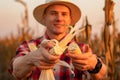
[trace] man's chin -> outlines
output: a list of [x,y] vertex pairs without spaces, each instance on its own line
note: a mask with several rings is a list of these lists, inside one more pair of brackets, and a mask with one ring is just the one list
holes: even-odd
[[54,32],[55,35],[59,35],[64,33],[63,32]]
[[55,35],[59,35],[63,33],[54,32]]

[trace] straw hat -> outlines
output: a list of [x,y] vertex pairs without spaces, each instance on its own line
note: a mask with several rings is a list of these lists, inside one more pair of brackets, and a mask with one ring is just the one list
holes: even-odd
[[46,8],[51,5],[56,4],[62,4],[68,7],[71,11],[72,20],[71,25],[75,25],[76,22],[80,19],[81,15],[81,11],[78,6],[77,6],[71,2],[69,1],[71,0],[46,0],[46,3],[44,4],[42,4],[35,8],[33,12],[34,17],[37,21],[43,25],[45,25],[42,20],[42,17]]

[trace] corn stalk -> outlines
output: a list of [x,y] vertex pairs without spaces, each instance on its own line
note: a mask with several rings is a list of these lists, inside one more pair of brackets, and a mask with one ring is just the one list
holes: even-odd
[[114,49],[114,37],[111,33],[110,35],[110,26],[112,26],[113,28],[114,22],[114,15],[113,11],[114,7],[114,2],[110,0],[105,0],[105,10],[104,8],[105,12],[105,21],[104,36],[105,50],[106,60],[106,64],[108,67],[108,79],[110,80],[114,80],[114,72],[115,74],[114,66],[115,68],[114,63],[114,57],[113,53]]
[[89,24],[87,16],[86,17],[86,23],[85,27],[86,27],[85,31],[86,37],[86,41],[90,46],[91,44],[90,39],[92,28],[93,27]]
[[24,26],[22,27],[28,27],[29,26],[28,21],[29,21],[28,18],[28,9],[27,5],[24,1],[20,0],[16,0],[14,1],[18,2],[23,5],[25,10],[24,9],[25,14],[24,19],[23,17],[22,22]]
[[27,3],[22,0],[14,0],[17,2],[21,4],[22,4],[22,5],[24,8],[24,16],[20,17],[23,18],[21,20],[21,24],[23,24],[19,26],[18,24],[18,33],[20,36],[20,37],[19,41],[23,41],[26,40],[31,39],[33,34],[35,33],[31,32],[33,33],[30,33],[29,20],[28,16],[29,18],[28,13],[28,8]]

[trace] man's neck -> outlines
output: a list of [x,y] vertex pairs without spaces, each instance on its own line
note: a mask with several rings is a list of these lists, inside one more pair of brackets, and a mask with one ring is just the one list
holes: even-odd
[[51,39],[55,39],[59,41],[65,37],[66,35],[66,33],[58,34],[53,34],[49,32],[46,32],[47,36]]

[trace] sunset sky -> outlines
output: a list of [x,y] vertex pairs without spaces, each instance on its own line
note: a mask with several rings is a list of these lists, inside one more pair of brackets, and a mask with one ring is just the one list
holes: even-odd
[[[24,15],[24,9],[23,5],[22,5],[14,0],[2,0],[0,3],[0,37],[9,36],[11,32],[12,33],[15,35],[17,34],[17,25],[20,25],[21,23],[21,16]],[[93,26],[93,30],[92,33],[95,34],[100,32],[101,27],[103,27],[104,21],[104,13],[103,9],[105,0],[73,0],[71,1],[78,5],[81,9],[82,13],[82,16],[81,21],[78,22],[78,26],[82,27],[81,26],[81,23],[84,18],[87,14],[88,17],[88,20],[91,25]],[[29,24],[33,30],[34,30],[36,35],[42,34],[41,33],[42,28],[43,30],[43,25],[41,28],[41,26],[33,17],[32,12],[33,10],[36,6],[45,2],[45,0],[23,0],[23,1],[27,2],[29,11]],[[120,14],[119,16],[120,12],[120,0],[112,0],[115,2],[115,6],[114,10],[116,23],[119,30],[120,32]]]

